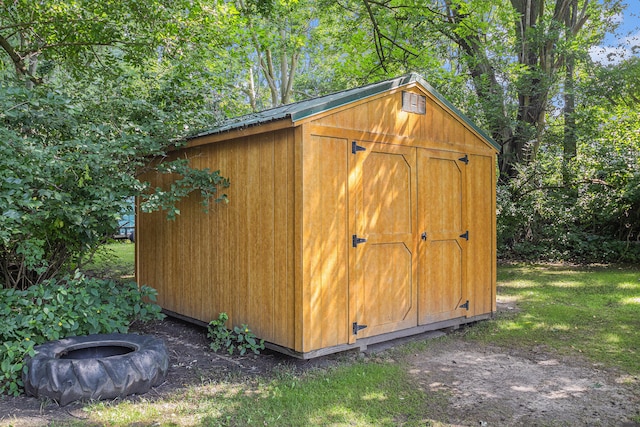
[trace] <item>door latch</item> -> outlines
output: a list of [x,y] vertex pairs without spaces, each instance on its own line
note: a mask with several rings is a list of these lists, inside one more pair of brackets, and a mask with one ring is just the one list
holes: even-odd
[[428,240],[427,239],[427,232],[423,232],[421,235],[421,239],[424,241]]

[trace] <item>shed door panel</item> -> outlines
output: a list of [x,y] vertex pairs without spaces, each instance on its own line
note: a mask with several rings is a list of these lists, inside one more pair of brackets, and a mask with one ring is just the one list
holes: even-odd
[[351,186],[350,209],[353,234],[367,241],[350,248],[350,284],[354,315],[352,321],[368,327],[358,332],[357,338],[382,334],[416,325],[416,265],[415,230],[416,222],[415,149],[380,144],[360,143],[366,149],[351,156]]
[[490,313],[495,310],[495,215],[495,156],[470,155],[467,176],[469,227],[472,232],[472,237],[468,243],[467,268],[469,309],[467,316],[474,316]]
[[467,231],[465,227],[465,175],[467,166],[459,158],[463,156],[459,153],[441,152],[420,149],[418,153],[418,185],[419,189],[418,204],[418,220],[420,232],[425,234],[419,246],[419,268],[418,323],[424,324],[451,319],[465,315],[466,310],[459,308],[466,300],[465,256],[467,240],[461,236]]

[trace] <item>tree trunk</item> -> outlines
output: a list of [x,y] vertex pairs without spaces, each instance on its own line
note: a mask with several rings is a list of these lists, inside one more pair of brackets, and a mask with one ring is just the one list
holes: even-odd
[[256,90],[255,86],[254,75],[252,66],[250,66],[249,69],[249,87],[248,94],[250,102],[250,104],[252,112],[257,112]]
[[519,19],[515,23],[515,30],[518,47],[518,60],[525,70],[518,83],[518,109],[516,119],[516,128],[514,142],[515,159],[516,163],[528,163],[535,158],[541,135],[544,128],[546,106],[548,99],[549,88],[552,83],[553,77],[549,72],[552,67],[552,63],[545,48],[545,41],[539,37],[535,40],[531,34],[544,14],[544,0],[511,0],[512,5],[519,14]]
[[[445,35],[453,40],[464,52],[463,59],[470,72],[476,93],[485,110],[491,136],[501,145],[502,149],[499,160],[500,175],[503,180],[515,175],[514,165],[519,162],[521,156],[517,148],[512,126],[506,110],[506,104],[503,89],[498,81],[496,73],[482,46],[482,41],[477,33],[460,37],[456,31],[448,31]],[[451,0],[446,1],[448,21],[455,26],[463,25],[463,17],[459,15]]]
[[[564,120],[563,157],[563,183],[566,188],[572,187],[573,179],[571,164],[577,155],[577,146],[575,110],[574,76],[575,58],[571,52],[566,54],[565,64],[564,111],[563,110]],[[566,24],[567,28],[571,28],[575,27],[577,19],[577,0],[573,0],[566,17]],[[567,32],[566,38],[569,43],[571,39],[571,33]]]
[[30,89],[39,84],[43,83],[42,79],[36,77],[37,67],[37,53],[33,52],[25,56],[21,56],[13,45],[5,38],[0,35],[0,49],[4,50],[11,60],[15,70],[16,76],[27,78],[27,85]]

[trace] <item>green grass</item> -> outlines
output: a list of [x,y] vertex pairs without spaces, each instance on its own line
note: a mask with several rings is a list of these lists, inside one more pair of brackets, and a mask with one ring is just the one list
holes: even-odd
[[99,403],[90,408],[90,419],[110,425],[122,425],[158,422],[163,425],[234,426],[262,426],[266,425],[289,426],[421,426],[432,425],[428,417],[427,405],[446,405],[445,394],[426,394],[416,386],[403,365],[390,360],[379,360],[366,362],[348,362],[339,366],[299,375],[285,370],[271,379],[257,378],[241,381],[207,384],[190,388],[172,398],[157,402],[144,401],[136,403],[124,402],[117,405]]
[[128,241],[109,243],[100,248],[91,261],[83,269],[95,276],[118,279],[123,278],[128,279],[132,279],[134,274],[135,256],[135,244]]
[[619,367],[633,375],[640,373],[640,269],[609,267],[587,268],[544,266],[521,266],[501,266],[498,276],[498,291],[499,299],[510,301],[518,308],[514,312],[499,316],[495,321],[482,323],[472,330],[469,336],[485,342],[512,347],[525,347],[542,346],[564,355],[578,354],[609,367]]
[[281,377],[249,393],[243,393],[224,411],[219,414],[206,416],[201,424],[213,427],[223,421],[229,425],[266,425],[313,426],[334,425],[357,426],[395,426],[403,422],[405,426],[416,425],[423,425],[426,414],[424,393],[414,386],[401,365],[385,362],[383,363],[357,363],[353,365],[339,367],[326,372],[318,373],[299,378],[294,375]]

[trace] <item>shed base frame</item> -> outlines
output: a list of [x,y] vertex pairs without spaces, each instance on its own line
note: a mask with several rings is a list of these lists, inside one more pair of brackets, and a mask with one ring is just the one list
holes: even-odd
[[[265,347],[283,354],[300,359],[306,360],[341,352],[357,349],[362,352],[366,351],[368,346],[397,339],[421,334],[427,332],[459,327],[459,326],[492,318],[494,313],[488,313],[472,317],[461,317],[414,327],[384,334],[365,338],[358,339],[356,343],[350,344],[343,344],[324,348],[307,352],[298,352],[290,348],[278,345],[273,343],[265,342]],[[199,326],[208,327],[207,323],[169,310],[163,309],[162,311],[167,315]]]
[[298,352],[288,348],[271,343],[265,342],[265,347],[278,352],[297,358],[305,360],[345,351],[354,350],[356,349],[362,352],[366,351],[368,346],[397,339],[421,334],[427,332],[441,330],[451,328],[456,328],[462,325],[492,318],[493,313],[484,314],[472,317],[463,317],[437,322],[370,337],[358,339],[356,343],[352,344],[343,344],[339,345],[306,352]]

